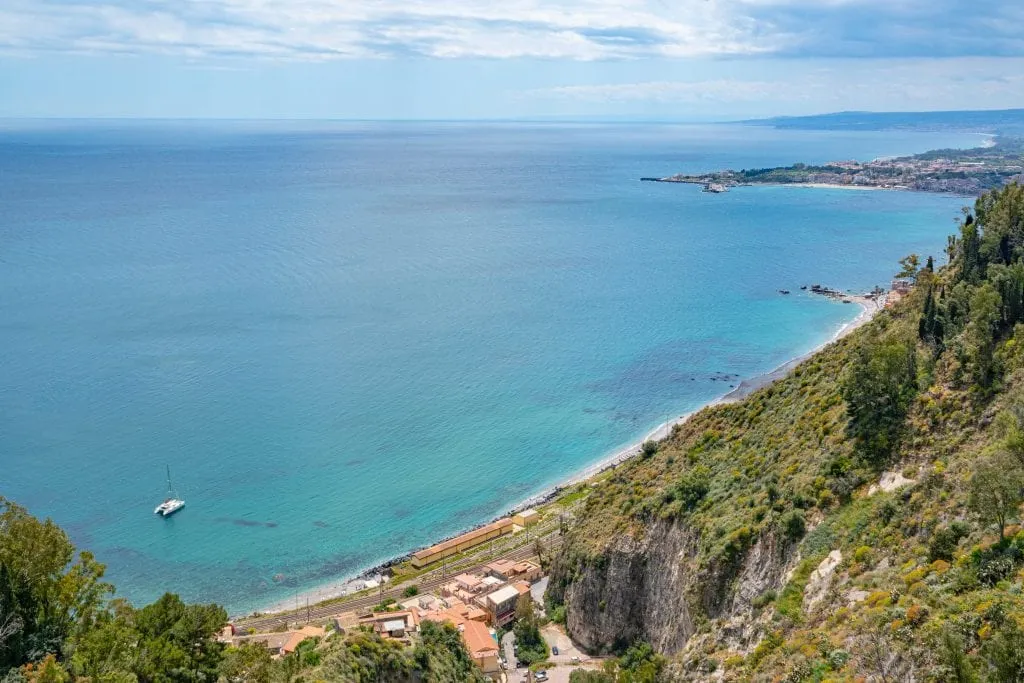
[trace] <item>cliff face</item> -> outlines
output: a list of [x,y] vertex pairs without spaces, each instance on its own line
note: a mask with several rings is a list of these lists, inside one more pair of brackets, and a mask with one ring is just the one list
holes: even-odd
[[576,642],[593,653],[618,650],[640,639],[651,644],[657,651],[671,656],[683,650],[697,629],[697,622],[708,618],[715,621],[722,637],[737,651],[747,651],[757,643],[763,630],[751,602],[769,590],[779,590],[796,556],[794,548],[778,541],[774,533],[760,537],[739,560],[727,566],[700,569],[697,563],[699,536],[681,520],[659,520],[637,537],[627,534],[617,537],[600,555],[574,565],[564,557],[553,569],[552,596],[567,605],[567,630]]

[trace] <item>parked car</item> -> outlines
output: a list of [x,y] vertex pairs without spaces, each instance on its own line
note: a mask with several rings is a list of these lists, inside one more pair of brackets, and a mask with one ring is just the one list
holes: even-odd
[[535,681],[541,683],[548,680],[546,671],[541,670],[536,672],[535,677]]
[[551,650],[552,654],[557,656],[559,654],[559,650],[557,646],[552,646]]

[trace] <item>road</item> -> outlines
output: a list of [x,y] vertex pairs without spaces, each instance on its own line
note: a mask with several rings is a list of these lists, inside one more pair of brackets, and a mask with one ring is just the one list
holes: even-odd
[[510,679],[514,679],[518,661],[514,651],[515,635],[513,631],[508,631],[503,637],[501,643],[504,652]]
[[[297,622],[322,622],[345,612],[353,611],[357,612],[366,611],[379,604],[384,599],[391,598],[398,601],[403,599],[403,585],[394,588],[346,600],[313,606],[306,610],[294,611],[240,619],[234,622],[237,628],[244,630],[252,628],[258,631],[270,631],[285,624]],[[442,573],[442,569],[436,569],[420,578],[417,583],[420,593],[431,593],[450,581],[454,573],[477,572],[482,570],[484,566],[498,559],[507,559],[515,561],[536,559],[535,546],[532,541],[505,553],[490,557],[475,564]],[[550,534],[540,537],[542,543],[546,551],[554,550],[561,545],[562,539],[556,530]]]

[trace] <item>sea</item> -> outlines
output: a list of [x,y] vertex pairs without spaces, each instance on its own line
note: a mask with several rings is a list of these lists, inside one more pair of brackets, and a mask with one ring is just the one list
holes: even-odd
[[[811,284],[861,291],[888,284],[902,256],[914,252],[943,261],[946,239],[968,198],[904,192],[754,186],[708,195],[695,186],[639,182],[642,176],[909,154],[935,148],[978,146],[981,136],[964,133],[801,131],[758,126],[615,123],[0,121],[0,494],[55,522],[105,564],[119,595],[141,605],[170,590],[191,601],[219,602],[235,615],[279,604],[502,514],[681,415],[827,341],[861,309],[803,292]],[[168,520],[152,513],[166,493],[166,466],[187,507]]]

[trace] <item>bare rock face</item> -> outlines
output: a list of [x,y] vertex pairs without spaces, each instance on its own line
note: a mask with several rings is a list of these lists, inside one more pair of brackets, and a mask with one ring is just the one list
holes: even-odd
[[680,520],[657,520],[640,537],[621,536],[610,543],[600,555],[574,564],[566,548],[555,562],[549,594],[566,605],[568,634],[583,648],[597,654],[626,646],[639,639],[650,643],[656,651],[670,656],[684,649],[696,630],[695,623],[703,618],[717,621],[718,635],[739,651],[753,649],[763,633],[764,621],[757,618],[752,602],[767,591],[781,589],[788,568],[795,560],[795,550],[772,535],[757,537],[741,556],[728,565],[697,568],[698,536]]

